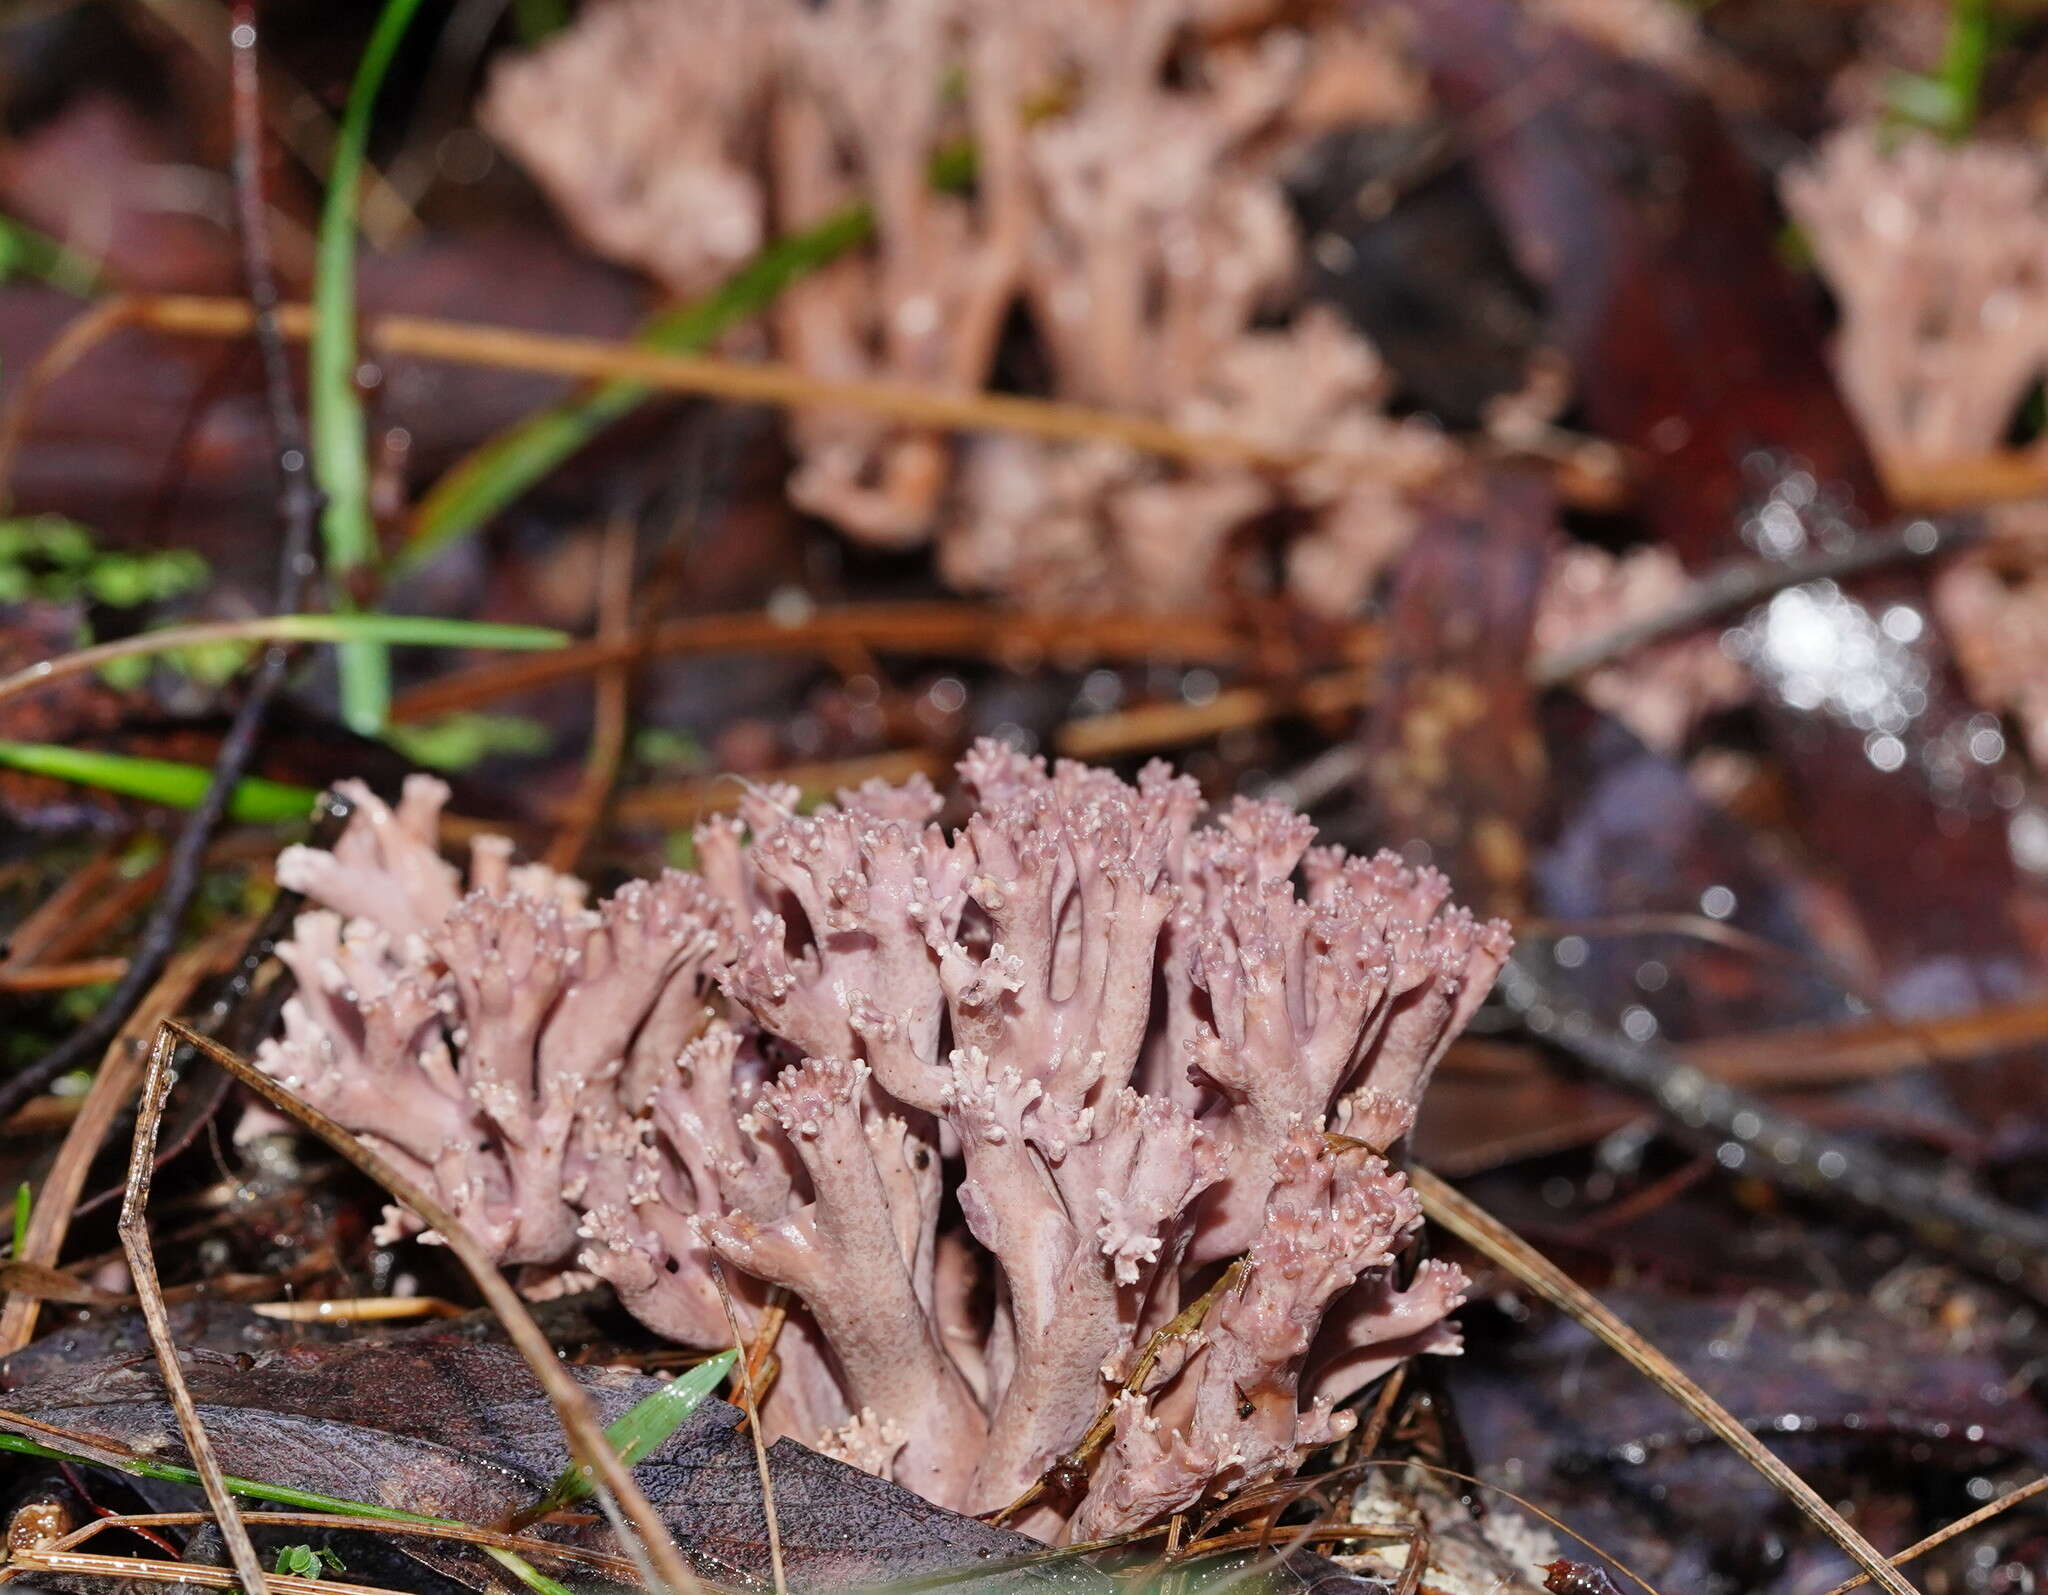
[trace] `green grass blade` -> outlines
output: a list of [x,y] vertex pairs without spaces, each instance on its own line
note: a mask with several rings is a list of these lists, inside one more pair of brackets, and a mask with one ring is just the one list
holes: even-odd
[[568,633],[552,628],[425,616],[404,616],[369,613],[283,615],[266,624],[266,629],[281,640],[332,642],[367,641],[381,644],[531,651],[559,649],[571,641]]
[[[359,200],[371,112],[388,68],[421,0],[386,0],[357,70],[337,136],[319,228],[313,299],[317,319],[309,353],[309,435],[316,478],[326,498],[321,524],[328,574],[337,603],[346,602],[351,574],[376,561],[375,535],[369,499],[366,419],[356,380],[358,356],[355,273]],[[380,733],[387,718],[390,692],[388,655],[377,643],[345,643],[338,658],[343,721],[366,736]]]
[[[628,1469],[634,1466],[666,1441],[728,1376],[739,1354],[731,1349],[688,1370],[640,1402],[605,1429],[606,1438]],[[587,1495],[593,1486],[588,1468],[571,1464],[554,1481],[539,1502],[521,1517],[534,1521]]]
[[[321,642],[475,648],[520,651],[552,650],[567,645],[569,634],[552,628],[418,616],[351,613],[287,615],[213,625],[163,627],[80,651],[60,662],[70,668],[94,662],[106,680],[128,690],[140,685],[152,657],[172,656],[180,669],[200,680],[225,680],[240,669],[250,646],[258,642]],[[36,680],[42,665],[0,678],[0,696]]]
[[[222,1480],[231,1495],[299,1510],[322,1511],[439,1527],[469,1527],[456,1520],[420,1514],[311,1491],[225,1475]],[[201,1484],[198,1472],[180,1465],[139,1458],[111,1460],[62,1451],[8,1432],[0,1432],[0,1451],[108,1468],[136,1476],[189,1485]],[[489,1546],[479,1547],[539,1595],[575,1595],[569,1588],[540,1571],[513,1552]]]
[[94,264],[58,240],[14,218],[0,214],[0,282],[18,274],[31,277],[77,297],[91,297],[104,287]]
[[572,19],[569,0],[512,0],[514,30],[521,45],[531,47],[569,26]]
[[[56,745],[0,741],[0,767],[57,779],[176,808],[197,808],[213,774],[205,766]],[[264,823],[307,818],[318,795],[313,790],[249,776],[237,784],[228,809],[229,818],[242,823]]]
[[1948,100],[1949,121],[1944,131],[1953,142],[1969,136],[1978,118],[1984,75],[1992,50],[1992,18],[1989,0],[1951,0],[1950,20],[1939,76]]
[[573,1590],[533,1566],[515,1553],[496,1547],[479,1547],[487,1555],[504,1567],[537,1595],[576,1595]]
[[[611,424],[640,405],[653,390],[629,381],[607,382],[534,415],[471,452],[442,475],[414,511],[406,543],[397,560],[401,569],[420,563],[475,531]],[[874,216],[866,202],[856,200],[808,229],[775,241],[709,295],[652,319],[635,338],[640,347],[671,353],[700,353],[730,330],[762,312],[793,283],[859,247],[873,235]],[[971,146],[957,143],[936,154],[929,173],[934,188],[956,192],[972,182],[975,162]]]
[[33,1209],[33,1197],[31,1183],[25,1180],[18,1185],[15,1197],[11,1255],[18,1260],[23,1254]]
[[[458,461],[431,488],[415,510],[406,544],[398,557],[401,569],[419,563],[472,533],[607,427],[640,405],[653,391],[642,384],[622,380],[603,383],[521,422]],[[710,295],[651,319],[635,339],[637,346],[668,353],[701,353],[728,330],[764,310],[789,284],[857,247],[872,233],[872,212],[864,202],[855,202],[809,230],[774,243]]]

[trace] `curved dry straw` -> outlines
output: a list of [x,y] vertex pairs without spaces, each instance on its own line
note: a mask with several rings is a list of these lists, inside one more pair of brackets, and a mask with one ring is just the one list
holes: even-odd
[[41,661],[0,678],[0,700],[123,660],[213,644],[278,641],[293,642],[341,642],[359,640],[437,646],[551,649],[565,645],[568,635],[546,628],[465,622],[415,616],[288,614],[225,622],[212,622],[164,628],[81,648]]
[[1428,1218],[1465,1241],[1583,1326],[1687,1410],[1785,1496],[1861,1567],[1868,1578],[1892,1595],[1916,1595],[1915,1589],[1882,1554],[1801,1478],[1759,1442],[1740,1421],[1665,1356],[1522,1239],[1459,1192],[1424,1169],[1414,1166],[1408,1173]]
[[301,1100],[235,1052],[177,1022],[168,1021],[159,1034],[192,1047],[276,1108],[312,1132],[411,1210],[439,1235],[465,1268],[550,1399],[576,1461],[589,1468],[630,1521],[652,1565],[655,1583],[672,1595],[705,1595],[704,1585],[682,1557],[653,1506],[606,1439],[586,1393],[561,1364],[550,1342],[510,1284],[464,1227],[427,1193],[332,1119]]

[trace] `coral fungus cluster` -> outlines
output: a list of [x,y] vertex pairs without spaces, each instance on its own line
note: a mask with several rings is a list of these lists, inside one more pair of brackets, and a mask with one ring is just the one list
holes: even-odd
[[[1507,949],[1506,928],[1449,907],[1441,875],[1311,845],[1313,827],[1284,806],[1242,800],[1209,814],[1192,782],[1154,764],[1132,785],[1099,768],[1044,764],[985,742],[961,763],[972,810],[949,831],[928,783],[870,784],[802,816],[790,791],[763,788],[697,835],[702,875],[671,871],[590,905],[581,881],[512,861],[501,839],[474,844],[466,887],[436,849],[441,786],[416,776],[394,809],[355,787],[356,815],[332,852],[289,850],[278,875],[314,900],[282,952],[300,983],[263,1067],[404,1164],[507,1263],[600,1275],[650,1328],[690,1346],[731,1341],[711,1262],[722,1258],[744,1318],[759,1324],[771,1295],[794,1303],[777,1336],[771,1424],[950,1505],[981,1512],[1008,1504],[1064,1458],[1112,1403],[1115,1430],[1089,1476],[1045,1495],[1023,1526],[1094,1537],[1280,1473],[1351,1423],[1336,1406],[1409,1353],[1453,1349],[1459,1273],[1435,1261],[1397,1272],[1420,1218],[1416,1198],[1381,1154],[1405,1132],[1435,1061],[1484,996]],[[1199,1304],[1200,1329],[1161,1342],[1156,1331]]]
[[1998,446],[2032,387],[2048,374],[2048,282],[2041,265],[2048,256],[2048,158],[2027,145],[1988,139],[1953,146],[1928,135],[1898,135],[1875,125],[1854,125],[1827,136],[1810,162],[1789,169],[1781,184],[1786,207],[1802,229],[1843,312],[1835,359],[1842,387],[1876,452],[1888,462],[1950,460],[1986,452]]
[[[1228,464],[1175,469],[1115,445],[989,436],[960,444],[842,411],[798,415],[791,497],[861,541],[896,548],[932,542],[949,581],[1045,604],[1133,603],[1182,608],[1208,599],[1235,534],[1283,517],[1294,524],[1285,578],[1300,603],[1339,614],[1358,601],[1413,529],[1404,491],[1443,472],[1456,453],[1431,424],[1388,418],[1389,377],[1369,344],[1327,310],[1272,325],[1293,299],[1306,246],[1282,188],[1286,159],[1331,127],[1407,119],[1420,108],[1421,84],[1377,22],[1330,12],[1312,27],[1268,25],[1280,8],[1161,0],[1064,0],[1021,6],[970,0],[610,0],[540,50],[497,68],[481,116],[594,246],[687,296],[706,291],[769,238],[802,232],[864,197],[872,205],[873,246],[789,283],[768,316],[777,354],[822,378],[882,377],[964,392],[990,383],[1007,326],[1029,324],[1036,380],[1058,397],[1246,437],[1342,462],[1275,476]],[[934,162],[971,146],[976,170],[969,193],[933,187]]]
[[[1822,142],[1812,160],[1787,171],[1781,183],[1786,207],[1803,230],[1842,313],[1834,360],[1843,389],[1880,460],[1891,472],[1976,459],[1999,451],[2048,373],[2048,157],[2028,142],[1985,137],[1956,144],[1863,122],[1838,129]],[[1933,601],[1974,698],[2016,717],[2036,764],[2048,758],[2048,584],[2038,569],[2009,570],[1983,551],[1949,563],[1933,581]],[[2038,500],[1994,508],[1990,521],[2020,545],[2039,542],[2044,521]],[[2048,457],[2048,445],[2036,437],[2027,451]]]

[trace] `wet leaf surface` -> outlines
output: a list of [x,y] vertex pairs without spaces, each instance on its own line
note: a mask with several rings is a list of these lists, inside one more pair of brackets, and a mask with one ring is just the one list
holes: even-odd
[[[2013,1377],[2028,1355],[2028,1330],[1999,1316],[1964,1318],[1968,1293],[1952,1298],[1948,1332],[1913,1309],[1926,1306],[1894,1292],[1877,1304],[1828,1291],[1792,1296],[1760,1291],[1710,1300],[1610,1286],[1603,1297],[1635,1328],[1670,1355],[1823,1489],[1855,1496],[1862,1520],[1882,1526],[1904,1500],[1944,1499],[1966,1512],[1971,1478],[1998,1478],[2048,1460],[2048,1415]],[[1793,1524],[1767,1486],[1636,1375],[1574,1327],[1545,1316],[1519,1327],[1479,1323],[1480,1353],[1447,1367],[1447,1383],[1483,1474],[1510,1482],[1668,1590],[1778,1579],[1797,1572],[1831,1581],[1827,1556],[1800,1552],[1801,1568],[1785,1566]]]
[[[201,1349],[187,1357],[186,1375],[224,1469],[232,1474],[485,1525],[535,1500],[569,1461],[552,1409],[515,1352],[455,1337],[432,1335],[228,1355]],[[784,1440],[770,1449],[782,1545],[793,1588],[842,1588],[1028,1554],[1037,1542],[945,1511],[885,1482]],[[735,1408],[711,1399],[635,1472],[682,1547],[713,1578],[765,1579],[770,1564],[756,1463]],[[13,1411],[119,1442],[147,1455],[183,1460],[177,1429],[154,1369],[130,1359],[75,1363],[14,1390],[8,1398]],[[608,1423],[622,1416],[655,1389],[655,1381],[625,1371],[583,1368],[575,1371]],[[1095,1575],[1069,1567],[1057,1574],[1007,1575],[1006,1587],[1093,1589]],[[608,1527],[576,1530],[577,1543],[615,1549]]]

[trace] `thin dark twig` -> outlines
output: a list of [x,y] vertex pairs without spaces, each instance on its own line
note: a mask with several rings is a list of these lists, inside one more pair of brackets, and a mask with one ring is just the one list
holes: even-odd
[[[208,787],[168,853],[163,886],[121,978],[97,1012],[56,1045],[0,1084],[0,1122],[60,1076],[99,1056],[160,978],[175,949],[180,929],[202,881],[206,851],[252,758],[271,699],[282,684],[290,657],[283,645],[271,645],[265,651],[218,750]],[[232,36],[235,186],[249,287],[263,359],[281,489],[282,534],[275,606],[280,613],[294,612],[314,571],[313,536],[319,503],[276,317],[278,300],[262,178],[262,127],[252,0],[237,0]]]
[[143,1086],[126,1187],[117,1228],[165,1388],[194,1470],[198,1473],[244,1595],[264,1595],[267,1585],[261,1562],[236,1507],[182,1371],[148,1236],[147,1205],[153,1170],[156,1137],[166,1099],[174,1082],[173,1063],[178,1048],[176,1035],[167,1027],[158,1030]]
[[1654,1102],[1677,1138],[1713,1156],[1720,1165],[1822,1200],[1848,1202],[1904,1228],[1921,1243],[2048,1303],[2048,1221],[1888,1158],[1861,1143],[1824,1133],[1752,1095],[1708,1076],[1666,1045],[1634,1042],[1597,1020],[1590,1011],[1544,980],[1522,954],[1506,965],[1495,989],[1533,1034],[1566,1052],[1602,1081]]
[[[1656,614],[1529,660],[1528,679],[1537,688],[1556,687],[1652,644],[1694,630],[1711,621],[1803,583],[1847,577],[1887,565],[1953,552],[1981,539],[1986,529],[1980,517],[1935,520],[1917,517],[1857,536],[1847,547],[1782,560],[1763,557],[1728,562],[1698,576],[1672,605]],[[1286,775],[1266,783],[1264,791],[1306,811],[1358,781],[1367,761],[1365,751],[1353,740],[1334,744]]]
[[[296,984],[289,971],[280,968],[267,985],[258,986],[265,968],[273,962],[276,945],[287,937],[305,900],[301,893],[280,889],[259,925],[253,930],[197,1018],[190,1021],[195,1029],[234,1048],[252,1048],[256,1038],[268,1033]],[[308,840],[315,849],[330,849],[353,813],[353,803],[330,788],[319,797]],[[166,1142],[160,1141],[155,1161],[159,1170],[193,1142],[211,1114],[188,1115]],[[121,1187],[111,1186],[79,1202],[71,1216],[76,1219],[89,1215],[119,1195]],[[0,1349],[13,1345],[0,1331]],[[40,1203],[34,1224],[41,1221]]]
[[1918,517],[1860,535],[1841,549],[1819,551],[1786,559],[1760,557],[1724,563],[1694,579],[1676,602],[1663,611],[1532,660],[1531,680],[1541,687],[1556,686],[1657,641],[1692,630],[1717,617],[1807,582],[1852,576],[1888,564],[1923,559],[1962,548],[1984,535],[1981,517],[1937,519]]
[[235,134],[234,185],[249,297],[265,376],[265,389],[279,470],[282,517],[286,533],[278,593],[279,612],[295,609],[298,594],[315,573],[313,531],[322,500],[313,478],[303,423],[293,395],[289,363],[278,317],[280,298],[272,253],[263,169],[264,148],[254,0],[234,0],[231,39],[233,54],[231,79]]

